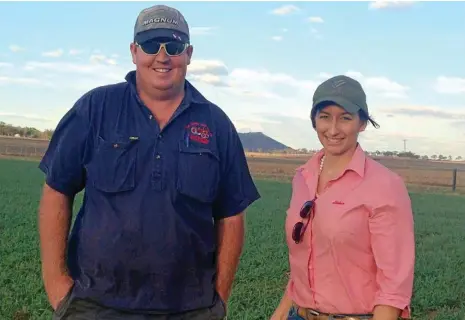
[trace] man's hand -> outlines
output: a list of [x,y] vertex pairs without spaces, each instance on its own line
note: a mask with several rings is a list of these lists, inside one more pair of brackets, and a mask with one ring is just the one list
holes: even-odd
[[243,213],[242,213],[235,216],[223,219],[218,221],[217,232],[218,245],[217,268],[216,289],[226,306],[231,292],[232,286],[237,269],[244,242],[244,222]]
[[59,304],[65,297],[71,289],[74,283],[73,279],[67,275],[63,275],[49,281],[49,283],[46,283],[45,286],[47,294],[51,306],[55,311]]
[[73,281],[68,272],[65,260],[68,235],[71,221],[73,198],[64,195],[45,184],[43,190],[39,211],[39,228],[42,269],[42,274],[45,290],[53,309],[57,307],[62,298],[67,294],[73,283]]

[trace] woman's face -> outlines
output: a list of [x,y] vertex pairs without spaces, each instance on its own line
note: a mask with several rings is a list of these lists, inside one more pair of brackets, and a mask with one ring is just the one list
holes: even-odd
[[342,155],[356,148],[359,133],[365,130],[366,126],[366,122],[362,122],[358,114],[350,114],[344,109],[337,105],[330,105],[321,109],[315,116],[315,127],[319,140],[327,152],[333,155]]

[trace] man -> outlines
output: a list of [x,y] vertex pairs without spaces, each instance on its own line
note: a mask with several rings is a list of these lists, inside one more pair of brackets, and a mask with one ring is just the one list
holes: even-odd
[[[221,319],[226,317],[226,308],[243,243],[244,224],[243,211],[260,197],[249,172],[242,144],[232,123],[222,110],[202,96],[185,78],[187,66],[191,60],[193,49],[189,42],[189,27],[182,14],[173,8],[159,5],[143,10],[138,16],[130,49],[136,70],[128,73],[125,82],[95,88],[82,96],[60,121],[39,168],[47,175],[40,206],[39,224],[44,285],[56,319]],[[83,203],[66,246],[74,196],[85,188]]]

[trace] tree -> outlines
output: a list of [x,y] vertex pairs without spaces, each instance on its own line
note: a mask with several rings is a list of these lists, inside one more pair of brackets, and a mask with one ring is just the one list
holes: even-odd
[[25,127],[15,126],[8,124],[4,122],[0,122],[0,135],[7,136],[13,136],[18,135],[22,137],[31,138],[50,139],[54,131],[50,129],[43,131],[43,132],[35,128],[31,127]]

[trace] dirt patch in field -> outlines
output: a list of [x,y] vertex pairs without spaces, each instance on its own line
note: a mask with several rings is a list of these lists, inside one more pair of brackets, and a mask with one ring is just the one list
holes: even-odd
[[[438,161],[422,160],[382,157],[374,157],[374,159],[401,175],[407,184],[412,185],[419,185],[427,187],[436,187],[451,190],[453,181],[453,170],[458,168],[457,177],[457,190],[465,190],[465,162]],[[255,177],[268,179],[290,181],[295,173],[295,169],[306,162],[312,155],[296,155],[288,154],[284,155],[252,153],[247,153],[248,162],[251,172]],[[0,157],[15,157],[23,159],[40,159],[45,152],[49,143],[48,140],[5,137],[0,137]]]
[[[456,184],[458,189],[465,189],[465,166],[461,163],[445,163],[429,161],[425,161],[386,159],[378,159],[376,160],[400,175],[408,185],[418,185],[443,188],[451,190],[453,183],[453,169],[458,168]],[[294,158],[270,158],[272,157],[262,158],[254,157],[248,159],[249,167],[254,176],[272,179],[280,179],[290,181],[295,173],[295,170],[301,165],[305,163],[307,159],[303,158],[298,159]]]

